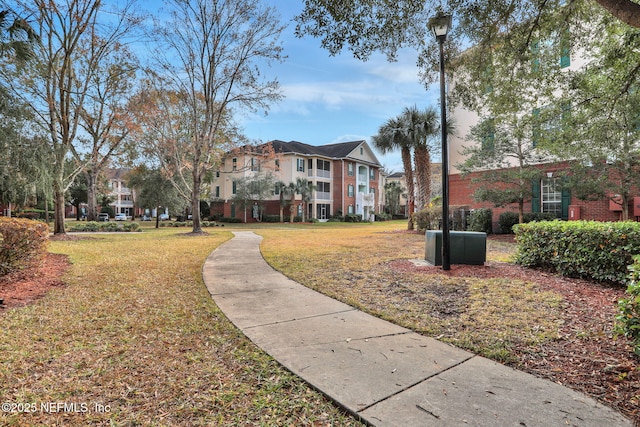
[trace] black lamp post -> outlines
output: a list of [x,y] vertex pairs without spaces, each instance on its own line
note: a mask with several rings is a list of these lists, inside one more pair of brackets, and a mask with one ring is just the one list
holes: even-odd
[[445,79],[444,66],[444,52],[443,45],[452,24],[452,16],[439,12],[436,16],[430,19],[428,24],[429,28],[434,34],[439,44],[440,83],[441,123],[442,155],[442,201],[443,205],[442,222],[442,270],[450,270],[450,246],[449,223],[449,204],[448,153],[446,115]]

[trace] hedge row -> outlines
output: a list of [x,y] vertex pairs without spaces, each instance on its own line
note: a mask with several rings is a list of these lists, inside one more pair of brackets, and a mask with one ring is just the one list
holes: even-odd
[[46,255],[48,243],[49,229],[47,224],[37,221],[27,219],[0,217],[0,277],[9,273],[29,266],[38,261]]
[[633,265],[629,267],[630,272],[627,290],[627,297],[619,301],[618,307],[619,311],[616,317],[615,332],[619,334],[631,339],[634,353],[640,357],[640,256],[635,256]]
[[628,276],[628,267],[633,264],[633,256],[640,253],[640,223],[632,222],[557,221],[542,221],[516,225],[514,229],[518,246],[515,262],[527,267],[534,267],[552,270],[565,276],[590,279],[618,284],[625,284]]
[[89,221],[85,223],[79,223],[71,227],[69,231],[74,232],[128,232],[139,231],[139,224],[135,222],[124,222],[120,224],[116,222],[103,222]]

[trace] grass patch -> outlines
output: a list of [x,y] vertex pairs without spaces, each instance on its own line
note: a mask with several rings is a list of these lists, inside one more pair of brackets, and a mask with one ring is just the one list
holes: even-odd
[[[205,236],[186,236],[184,229],[153,229],[145,227],[144,233],[91,236],[84,240],[51,242],[51,252],[68,254],[73,264],[65,279],[67,287],[55,290],[33,305],[8,311],[0,317],[0,393],[3,402],[34,403],[39,410],[30,414],[0,412],[0,424],[4,426],[55,425],[75,426],[98,425],[124,426],[305,425],[359,425],[335,407],[330,402],[280,366],[246,339],[223,315],[212,301],[202,281],[201,270],[204,260],[213,249],[231,237],[230,233],[218,229]],[[74,404],[80,411],[43,412],[40,405],[47,402]]]
[[[550,292],[541,292],[534,283],[510,279],[443,276],[441,270],[425,271],[404,271],[393,268],[395,260],[424,259],[425,239],[422,234],[402,233],[405,222],[384,222],[349,228],[328,226],[309,228],[305,231],[257,230],[264,238],[261,248],[264,257],[272,266],[302,284],[378,316],[421,333],[438,338],[474,352],[503,362],[512,361],[514,356],[510,350],[514,343],[533,345],[557,337],[562,317],[560,296]],[[508,261],[515,250],[514,243],[496,242],[489,240],[487,251],[488,261]]]

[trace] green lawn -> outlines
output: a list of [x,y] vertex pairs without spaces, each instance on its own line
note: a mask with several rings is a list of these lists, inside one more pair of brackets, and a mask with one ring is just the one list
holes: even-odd
[[208,236],[186,236],[186,228],[152,228],[150,223],[143,223],[144,232],[87,235],[83,240],[51,242],[50,252],[68,254],[72,265],[65,277],[66,287],[53,290],[47,296],[31,306],[10,310],[0,316],[0,394],[3,402],[14,403],[14,410],[36,410],[31,413],[0,412],[0,426],[75,426],[98,425],[124,426],[307,425],[359,425],[249,342],[224,316],[212,301],[202,281],[201,268],[210,252],[233,235],[223,228],[208,229]]

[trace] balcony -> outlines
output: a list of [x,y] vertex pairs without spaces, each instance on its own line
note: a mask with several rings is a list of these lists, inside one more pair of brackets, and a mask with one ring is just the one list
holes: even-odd
[[375,205],[375,194],[369,193],[366,194],[362,192],[358,192],[357,197],[357,203],[363,206],[368,207],[374,207]]
[[316,199],[323,200],[331,200],[331,193],[329,192],[318,192],[320,191],[316,192]]

